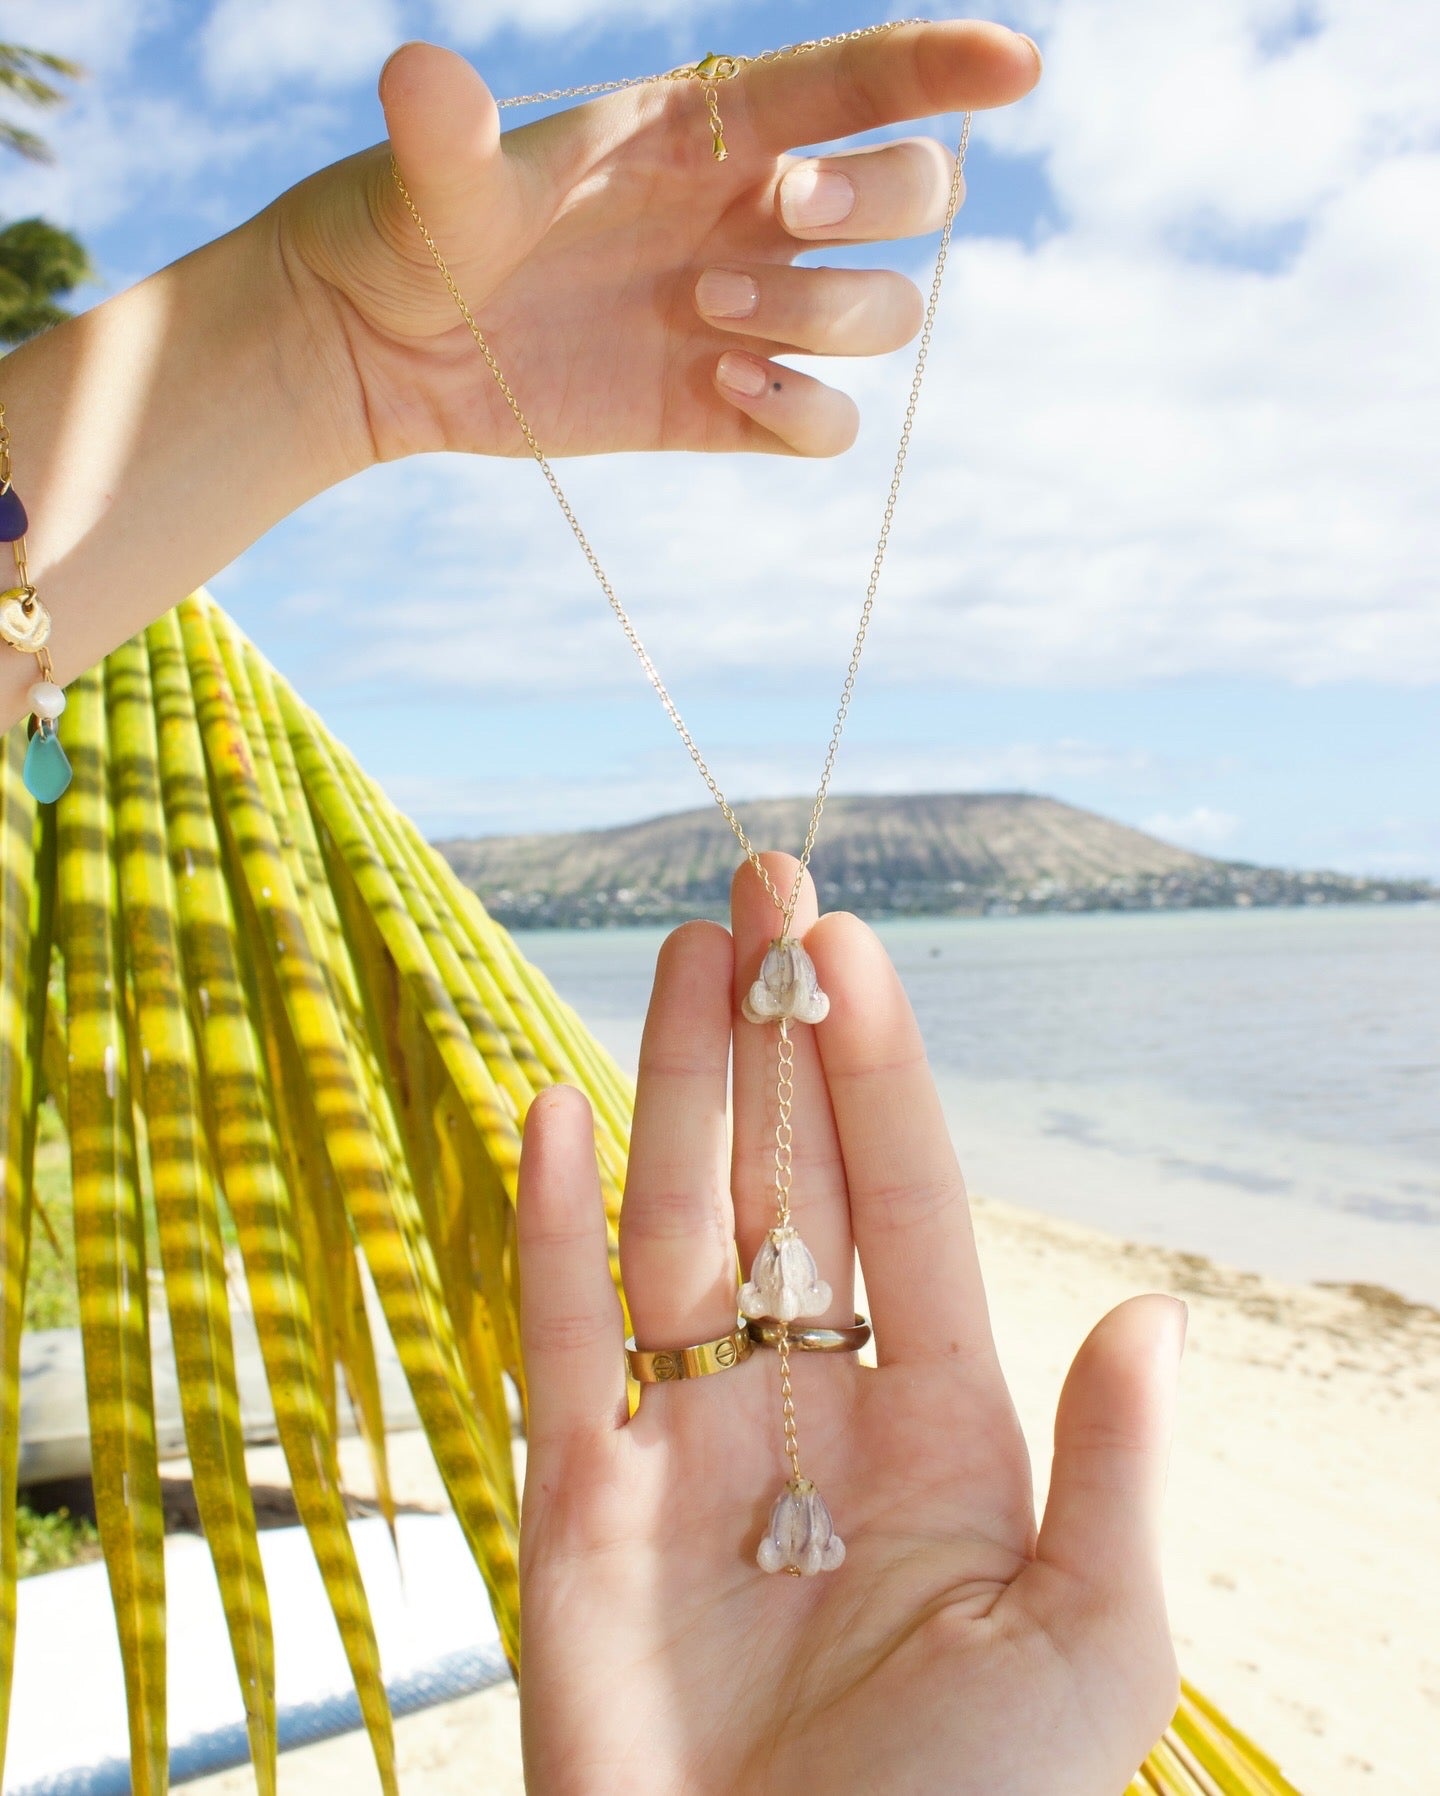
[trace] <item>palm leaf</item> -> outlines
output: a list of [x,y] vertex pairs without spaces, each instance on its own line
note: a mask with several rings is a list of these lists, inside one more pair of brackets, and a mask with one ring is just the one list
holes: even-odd
[[137,1796],[163,1792],[167,1779],[165,1678],[163,1518],[156,1449],[148,1315],[148,1284],[131,1100],[124,964],[120,943],[114,824],[107,773],[106,721],[99,673],[92,671],[72,686],[66,733],[76,780],[58,814],[58,919],[65,964],[69,1070],[68,1116],[78,1286],[86,1375],[95,1509],[116,1615],[129,1702],[132,1775]]
[[[0,759],[0,1412],[0,1726],[13,1638],[19,1334],[32,1214],[35,1116],[48,1086],[69,1121],[98,1502],[128,1672],[134,1789],[157,1792],[164,1785],[163,1566],[148,1355],[143,1209],[152,1199],[198,1503],[215,1558],[262,1791],[274,1791],[274,1697],[269,1620],[241,1447],[222,1245],[228,1229],[238,1243],[293,1492],[339,1626],[386,1792],[395,1791],[394,1748],[376,1644],[345,1515],[335,1445],[338,1366],[369,1449],[386,1515],[394,1518],[364,1261],[461,1524],[486,1582],[512,1668],[518,1659],[517,1518],[504,1375],[523,1393],[514,1207],[521,1119],[536,1091],[561,1079],[584,1087],[593,1104],[614,1274],[633,1086],[578,1017],[231,622],[202,593],[113,655],[104,673],[77,683],[65,727],[77,782],[41,819],[19,781],[24,737],[13,732]],[[1273,1765],[1187,1685],[1174,1723],[1130,1785],[1132,1796],[1295,1796]],[[63,993],[49,986],[51,911],[66,970]]]
[[20,1398],[20,1354],[32,1203],[38,1094],[36,1072],[41,1058],[51,949],[54,829],[44,831],[43,846],[51,879],[32,877],[37,855],[37,808],[23,787],[19,772],[25,748],[23,734],[14,730],[0,746],[0,1130],[0,1419],[0,1774],[3,1770],[15,1639],[17,1500]]
[[[222,836],[212,803],[205,747],[209,737],[222,760],[249,753],[225,728],[228,719],[216,700],[212,668],[198,667],[193,684],[178,616],[171,614],[150,628],[149,649],[159,727],[161,777],[172,860],[177,867],[180,920],[189,990],[195,996],[215,1157],[238,1236],[279,1433],[301,1519],[307,1530],[338,1625],[387,1794],[395,1791],[393,1733],[381,1678],[378,1650],[344,1510],[333,1435],[322,1391],[315,1336],[289,1187],[276,1130],[274,1104],[255,996],[243,969],[264,957],[255,947],[266,938],[240,934],[235,899],[231,834]],[[207,700],[213,713],[208,730],[201,721]]]
[[106,670],[117,818],[120,893],[141,1050],[141,1087],[159,1240],[185,1430],[199,1516],[211,1551],[234,1651],[261,1796],[272,1796],[275,1787],[276,1731],[273,1642],[253,1504],[246,1475],[218,1196],[202,1128],[201,1081],[192,1022],[183,1002],[176,896],[163,825],[155,718],[146,648],[138,638],[111,655]]

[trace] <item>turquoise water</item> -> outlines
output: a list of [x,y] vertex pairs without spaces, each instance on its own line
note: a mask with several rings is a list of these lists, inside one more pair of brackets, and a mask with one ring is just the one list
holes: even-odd
[[[1285,1278],[1371,1281],[1440,1304],[1440,905],[982,919],[904,920],[878,926],[913,1001],[972,1190]],[[660,931],[524,933],[520,943],[626,1066],[633,1070]]]

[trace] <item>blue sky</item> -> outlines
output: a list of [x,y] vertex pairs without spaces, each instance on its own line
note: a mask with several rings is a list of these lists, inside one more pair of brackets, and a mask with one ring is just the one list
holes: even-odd
[[[1440,21],[1424,0],[1213,0],[1202,9],[1129,0],[1024,0],[993,12],[1042,42],[1046,80],[1022,106],[977,118],[963,212],[906,483],[835,790],[1029,789],[1083,804],[1208,852],[1268,862],[1439,876],[1440,503],[1440,246]],[[429,834],[608,824],[698,803],[705,795],[532,465],[431,456],[368,471],[285,521],[211,582],[212,590]],[[104,275],[92,304],[243,220],[290,183],[382,135],[374,81],[388,48],[414,35],[462,48],[500,95],[662,69],[713,47],[746,52],[882,17],[854,3],[672,5],[671,0],[155,0],[0,2],[3,35],[76,55],[93,71],[67,110],[41,122],[60,154],[52,169],[0,164],[0,217],[40,212],[79,231]],[[861,440],[836,461],[632,456],[561,464],[562,479],[724,787],[736,798],[813,790],[866,578],[912,362],[909,353],[824,369],[862,405]],[[715,558],[697,571],[686,528],[697,515],[725,520]],[[855,257],[890,261],[927,285],[933,241]],[[384,639],[396,603],[415,621],[416,647],[401,656]]]

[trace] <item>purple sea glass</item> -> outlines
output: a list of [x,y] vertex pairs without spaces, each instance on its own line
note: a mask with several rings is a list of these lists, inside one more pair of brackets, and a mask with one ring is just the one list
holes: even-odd
[[27,514],[17,492],[12,486],[0,494],[0,542],[13,542],[24,536],[28,528]]

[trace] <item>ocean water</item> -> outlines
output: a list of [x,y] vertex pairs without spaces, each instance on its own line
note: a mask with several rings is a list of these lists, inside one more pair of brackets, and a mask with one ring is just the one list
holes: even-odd
[[[1283,1279],[1371,1282],[1440,1305],[1440,905],[895,921],[877,926],[911,996],[971,1190]],[[633,1073],[656,952],[664,931],[526,932],[516,939],[617,1057]]]

